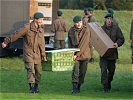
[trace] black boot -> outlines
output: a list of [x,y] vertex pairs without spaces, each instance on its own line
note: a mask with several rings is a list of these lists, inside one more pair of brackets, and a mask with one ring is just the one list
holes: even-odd
[[79,83],[75,82],[73,84],[72,94],[76,94],[80,92],[80,90],[78,88],[78,84]]
[[34,86],[34,91],[35,93],[39,93],[39,91],[38,84],[36,82]]
[[81,84],[78,84],[78,89],[80,93],[80,90]]
[[34,93],[34,83],[29,83],[29,89],[30,87],[29,92],[30,93]]
[[110,92],[111,88],[111,83],[112,82],[108,83],[108,89]]
[[108,85],[106,84],[104,85],[103,86],[103,91],[104,93],[108,93],[109,91]]

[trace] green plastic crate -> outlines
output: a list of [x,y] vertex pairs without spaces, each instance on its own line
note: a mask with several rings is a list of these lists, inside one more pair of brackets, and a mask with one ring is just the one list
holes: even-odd
[[42,70],[45,71],[68,71],[73,69],[74,62],[73,59],[74,54],[74,50],[79,50],[77,49],[60,49],[62,50],[58,50],[46,51],[46,54],[48,58],[48,61],[46,62],[43,61],[42,64]]

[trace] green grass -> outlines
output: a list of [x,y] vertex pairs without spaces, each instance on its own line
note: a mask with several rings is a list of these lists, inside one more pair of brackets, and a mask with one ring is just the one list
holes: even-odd
[[57,99],[64,100],[62,99],[69,100],[77,99],[80,100],[80,99],[87,100],[85,99],[92,100],[104,100],[102,99],[108,100],[106,99],[113,100],[115,99],[120,100],[124,99],[127,100],[131,100],[132,96],[132,89],[133,91],[132,82],[132,73],[131,68],[132,68],[130,64],[129,65],[125,64],[117,64],[116,73],[114,79],[112,83],[112,91],[109,93],[103,93],[102,91],[102,87],[100,83],[100,69],[97,62],[93,63],[95,64],[88,64],[88,69],[83,86],[81,88],[81,93],[76,95],[72,95],[71,92],[71,86],[72,88],[71,81],[71,71],[59,72],[42,71],[42,80],[40,86],[41,93],[39,94],[29,94],[28,91],[28,86],[26,82],[26,71],[24,70],[12,71],[14,70],[6,70],[0,71],[1,81],[0,95],[2,99],[17,99],[15,100],[22,99],[26,99],[24,100],[31,99],[51,99],[55,100],[53,99],[59,100]]
[[[98,54],[95,50],[94,53],[95,62],[92,64],[88,64],[88,68],[83,86],[81,88],[81,93],[76,95],[72,95],[71,92],[72,85],[71,82],[71,71],[59,72],[42,71],[42,77],[40,85],[40,89],[41,93],[37,94],[29,94],[28,91],[28,86],[26,77],[26,73],[22,59],[22,57],[12,57],[0,58],[0,100],[52,100],[83,100],[133,100],[133,65],[129,64],[131,63],[131,54],[129,38],[130,26],[131,21],[133,17],[133,12],[129,11],[115,11],[115,17],[117,21],[118,21],[123,33],[125,38],[125,42],[123,46],[119,48],[119,58],[116,65],[116,70],[113,82],[112,83],[112,89],[110,93],[103,93],[102,91],[102,87],[100,81],[99,56]],[[63,16],[70,26],[72,26],[73,25],[72,20],[75,15],[83,15],[83,11],[81,10],[62,10],[63,12]],[[104,16],[106,13],[106,11],[97,10],[99,11],[95,11],[95,16],[100,25],[102,25],[104,21]]]

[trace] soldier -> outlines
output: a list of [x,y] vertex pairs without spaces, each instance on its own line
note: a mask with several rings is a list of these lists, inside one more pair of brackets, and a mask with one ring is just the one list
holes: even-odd
[[89,18],[88,23],[95,22],[96,22],[95,17],[93,15],[94,13],[94,9],[90,7],[88,7],[88,13],[87,11],[88,15]]
[[116,61],[118,58],[118,53],[117,48],[123,45],[123,44],[125,40],[121,30],[118,25],[114,25],[113,22],[113,15],[110,13],[108,13],[105,17],[105,23],[102,27],[102,28],[105,32],[110,38],[114,43],[114,49],[113,54],[112,54],[107,57],[100,57],[100,61],[99,65],[100,63],[101,73],[101,82],[103,85],[103,91],[105,92],[109,92],[111,89],[111,82],[112,82],[115,71],[116,66],[115,65]]
[[[93,15],[94,9],[90,7],[86,8],[85,7],[84,12],[85,14],[82,20],[84,25],[86,25],[88,28],[88,23],[95,22],[96,21],[94,16]],[[90,58],[89,62],[94,62],[93,51],[94,50],[92,45],[90,43],[89,47],[90,45],[91,55],[91,60]]]
[[83,25],[87,26],[88,24],[89,17],[88,19],[89,15],[88,17],[88,8],[85,8],[84,11],[84,15],[82,19]]
[[44,35],[44,31],[41,26],[44,19],[44,17],[42,13],[38,12],[37,11],[34,15],[34,20],[30,23],[28,23],[22,28],[9,37],[5,38],[3,44],[2,42],[2,47],[5,48],[8,44],[17,40],[18,38],[23,37],[23,58],[25,65],[25,67],[27,71],[27,77],[29,85],[29,93],[38,93],[39,91],[38,85],[40,81],[41,77],[41,57],[45,60],[43,61],[47,61],[45,51],[45,44]]
[[84,9],[84,14],[86,15],[84,15],[82,20],[84,25],[86,25],[87,27],[88,23],[95,22],[96,22],[94,15],[93,17],[94,9],[90,7],[89,7]]
[[109,14],[110,12],[113,16],[113,24],[118,25],[118,23],[114,17],[114,12],[112,8],[108,8],[107,10]]
[[62,11],[59,11],[58,9],[57,14],[58,16],[54,21],[52,25],[51,30],[54,34],[55,32],[54,41],[55,39],[54,48],[56,49],[60,49],[61,47],[61,49],[65,48],[65,32],[68,32],[68,26],[64,19],[62,17]]
[[90,42],[90,32],[89,28],[83,25],[81,16],[75,16],[73,19],[74,25],[75,26],[71,27],[68,33],[68,46],[71,48],[79,48],[80,50],[79,52],[75,52],[73,59],[74,59],[74,66],[72,74],[72,82],[73,86],[72,93],[79,93],[80,91],[80,87],[84,82],[84,80],[87,68],[88,60],[88,58],[89,60],[91,56],[90,53],[90,49],[88,45]]
[[133,20],[132,20],[130,33],[130,39],[131,45],[132,57],[131,55],[132,61],[132,65],[133,63]]

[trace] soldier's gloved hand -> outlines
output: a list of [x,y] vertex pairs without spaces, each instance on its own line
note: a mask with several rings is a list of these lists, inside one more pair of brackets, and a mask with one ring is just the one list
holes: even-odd
[[115,42],[113,46],[115,47],[113,48],[118,48],[118,44],[116,43]]
[[47,57],[43,57],[43,60],[46,61],[47,61]]

